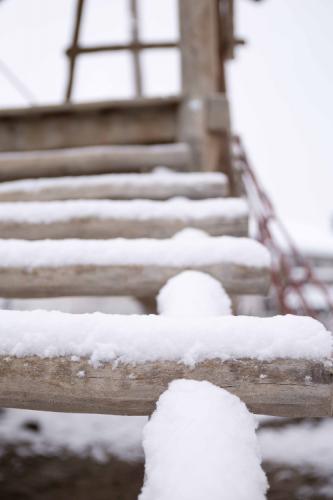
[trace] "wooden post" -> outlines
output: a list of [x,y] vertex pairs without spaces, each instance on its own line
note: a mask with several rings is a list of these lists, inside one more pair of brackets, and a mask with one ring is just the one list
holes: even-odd
[[183,92],[185,96],[180,116],[180,137],[190,143],[193,153],[193,166],[198,169],[211,170],[216,170],[219,156],[219,149],[218,138],[208,132],[206,125],[206,97],[217,92],[219,88],[219,64],[218,15],[216,0],[201,0],[194,2],[190,0],[179,0],[180,38],[180,45],[182,54],[182,80]]
[[66,94],[66,102],[70,101],[72,93],[74,78],[76,60],[79,37],[80,32],[82,15],[83,11],[84,3],[85,0],[77,0],[77,5],[75,21],[74,31],[72,44],[71,49],[69,56],[70,60],[69,74],[67,87]]
[[[140,60],[140,54],[138,48],[133,48],[134,75],[135,87],[136,96],[141,98],[142,94],[142,78]],[[137,0],[131,0],[130,6],[131,8],[131,26],[132,40],[133,44],[139,44],[139,32],[138,19]]]
[[[221,13],[219,0],[199,0],[195,2],[188,0],[179,0],[179,8],[182,60],[182,79],[184,99],[180,114],[179,136],[191,145],[193,154],[193,167],[205,170],[223,170],[230,173],[230,132],[229,113],[229,106],[225,94],[224,63],[228,53],[221,50],[221,30],[225,31],[224,25],[221,19],[225,2],[222,2]],[[215,122],[212,128],[210,124],[211,108],[212,99],[223,105],[218,129]],[[226,15],[230,16],[230,10],[226,10]],[[229,31],[224,35],[228,37]]]

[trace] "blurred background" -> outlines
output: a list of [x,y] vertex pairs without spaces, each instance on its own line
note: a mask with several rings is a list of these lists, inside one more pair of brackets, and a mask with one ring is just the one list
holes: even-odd
[[[331,151],[333,116],[332,0],[236,0],[235,5],[236,36],[246,42],[236,48],[235,58],[227,63],[227,86],[231,107],[232,130],[241,135],[257,175],[300,251],[313,259],[325,261],[328,286],[333,282],[333,161]],[[141,431],[145,418],[137,418],[47,414],[40,412],[10,410],[2,413],[0,421],[0,497],[4,499],[135,498],[142,481]],[[68,58],[64,55],[72,40],[76,0],[0,0],[0,109],[64,103],[68,79]],[[271,486],[270,499],[333,498],[333,426],[330,420],[294,422],[262,418],[259,433],[265,464]],[[134,72],[130,53],[125,50],[111,53],[84,54],[78,57],[72,96],[73,102],[132,98],[135,94]],[[132,28],[128,0],[86,0],[80,36],[82,45],[119,44],[129,42]],[[180,56],[178,48],[146,49],[141,54],[143,93],[145,97],[177,95],[181,89]],[[140,39],[147,42],[176,41],[179,37],[177,0],[139,0]],[[117,302],[112,307],[99,301],[97,307],[93,301],[84,305],[85,311],[94,309],[138,311],[138,304]],[[83,306],[57,298],[48,307],[78,312]],[[15,301],[18,307],[36,307],[36,302],[26,303]],[[322,305],[312,293],[312,302],[320,309]],[[243,310],[251,310],[251,304],[246,303]]]

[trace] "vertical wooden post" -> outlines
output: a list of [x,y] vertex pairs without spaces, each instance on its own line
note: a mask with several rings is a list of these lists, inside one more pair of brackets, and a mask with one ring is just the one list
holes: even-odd
[[[224,76],[224,58],[221,53],[221,6],[219,0],[179,0],[179,10],[182,65],[182,81],[184,100],[181,111],[179,132],[180,140],[187,141],[191,145],[193,153],[193,167],[205,170],[229,169],[229,151],[230,147],[229,134],[229,125],[224,118],[228,115],[228,102],[225,97]],[[225,108],[221,114],[221,120],[220,127],[213,128],[209,122],[209,108],[215,97],[221,107],[222,100]]]
[[72,43],[69,54],[69,60],[70,64],[69,69],[69,74],[67,87],[66,94],[66,102],[70,101],[72,93],[74,80],[75,68],[77,55],[77,51],[80,31],[81,26],[81,22],[84,4],[84,0],[77,0],[77,5],[75,19],[74,31],[73,36]]
[[131,0],[130,4],[131,14],[131,32],[133,47],[134,76],[136,96],[141,98],[142,94],[142,77],[141,70],[139,49],[135,48],[139,43],[139,34],[138,19],[137,0]]
[[208,132],[206,124],[206,97],[219,91],[219,78],[220,72],[218,26],[218,0],[179,0],[180,40],[182,63],[182,85],[185,98],[182,108],[180,120],[180,139],[190,143],[193,153],[193,166],[199,169],[210,170],[215,170],[218,164],[219,152],[218,138]]

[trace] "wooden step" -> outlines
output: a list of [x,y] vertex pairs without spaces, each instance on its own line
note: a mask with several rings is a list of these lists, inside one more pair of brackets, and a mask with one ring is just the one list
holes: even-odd
[[140,297],[154,296],[169,278],[186,269],[200,270],[216,277],[230,294],[265,294],[268,290],[270,279],[270,259],[267,250],[257,242],[246,238],[194,236],[180,233],[171,239],[161,240],[147,239],[79,240],[48,240],[36,241],[14,240],[0,240],[0,296],[18,298],[93,295],[130,295]]
[[158,98],[135,98],[123,100],[86,102],[82,103],[67,103],[54,105],[25,107],[0,110],[0,151],[16,151],[78,147],[90,145],[113,144],[155,144],[169,143],[177,140],[178,128],[178,113],[181,103],[181,96]]
[[175,199],[167,201],[136,200],[128,201],[118,201],[96,200],[45,202],[0,203],[0,232],[1,238],[20,238],[29,240],[74,238],[103,239],[119,237],[132,238],[148,237],[153,238],[164,238],[172,236],[179,231],[187,227],[200,229],[214,236],[226,235],[239,236],[246,236],[248,232],[248,211],[247,204],[241,199],[231,198],[195,201],[184,199]]
[[183,142],[157,145],[136,145],[116,146],[112,145],[83,147],[79,148],[45,150],[17,152],[6,152],[0,153],[0,181],[15,179],[46,177],[57,177],[67,175],[82,175],[102,173],[138,171],[146,171],[160,165],[179,170],[185,170],[190,166],[191,155],[189,146]]
[[193,199],[221,197],[228,196],[228,178],[222,173],[178,173],[160,169],[152,173],[130,174],[108,174],[92,176],[62,177],[64,178],[22,180],[0,183],[0,202],[27,201],[45,201],[75,199],[130,199],[143,198],[159,200],[163,200],[178,196],[182,196]]
[[[32,312],[0,311],[0,406],[41,410],[138,415],[147,415],[153,411],[156,400],[173,379],[206,380],[239,396],[254,413],[291,417],[313,417],[332,416],[332,371],[330,334],[314,319],[297,317],[253,318],[242,317],[166,318],[155,316],[127,316],[95,314],[75,315],[53,312],[36,311]],[[256,345],[258,360],[252,353]]]

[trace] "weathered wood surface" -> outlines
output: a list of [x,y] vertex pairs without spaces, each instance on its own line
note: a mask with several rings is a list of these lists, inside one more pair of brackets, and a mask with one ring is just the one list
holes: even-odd
[[4,109],[0,110],[0,151],[16,151],[78,147],[90,145],[119,144],[157,144],[177,141],[177,120],[180,98],[175,96],[168,98],[146,98],[74,104],[68,104],[52,106],[39,106],[28,108]]
[[157,176],[155,182],[145,178],[145,174],[141,174],[140,182],[133,181],[130,175],[120,179],[119,174],[97,177],[92,175],[88,181],[83,183],[79,176],[67,183],[65,178],[53,179],[46,185],[35,183],[33,189],[24,189],[19,182],[12,182],[9,190],[1,190],[0,184],[0,202],[23,201],[46,201],[72,199],[106,199],[123,200],[140,198],[144,199],[165,200],[173,197],[182,196],[192,199],[201,199],[227,196],[229,191],[227,176],[219,180],[215,179],[192,183],[187,182],[193,174],[187,173],[188,178],[186,179],[175,176],[169,178],[168,182],[160,182]]
[[221,61],[219,55],[218,18],[218,3],[214,0],[203,0],[195,2],[191,0],[179,0],[180,46],[182,54],[182,77],[184,98],[182,102],[180,117],[180,139],[190,143],[193,153],[193,166],[206,170],[219,170],[220,150],[220,141],[218,136],[209,133],[207,123],[206,99],[211,95],[219,91],[219,82]]
[[75,362],[65,358],[42,359],[37,357],[19,358],[0,357],[0,406],[41,410],[72,412],[132,415],[150,415],[154,409],[156,401],[162,392],[166,390],[170,381],[181,378],[199,380],[206,380],[239,396],[253,413],[289,417],[323,417],[332,416],[332,369],[323,362],[313,362],[304,360],[280,359],[269,362],[244,359],[223,362],[216,360],[202,362],[192,368],[176,362],[151,362],[134,366],[119,364],[115,367],[109,364],[95,368],[85,359]]
[[8,238],[33,240],[50,239],[80,238],[85,239],[106,239],[119,237],[130,238],[169,238],[179,231],[188,227],[200,229],[213,236],[229,235],[234,236],[248,236],[248,220],[247,216],[234,218],[216,217],[207,217],[199,219],[195,217],[153,217],[143,220],[134,216],[130,218],[122,218],[110,217],[106,218],[90,217],[81,217],[47,223],[11,222],[4,222],[0,220],[0,236],[3,240]]
[[268,290],[270,281],[269,269],[265,268],[250,267],[221,262],[220,264],[201,266],[189,266],[179,267],[148,265],[111,265],[107,266],[83,265],[56,267],[13,268],[0,266],[0,297],[9,298],[36,298],[66,296],[96,296],[111,295],[145,297],[155,296],[164,284],[172,277],[187,269],[193,269],[210,274],[220,281],[228,293],[237,295],[244,294],[266,294]]
[[0,153],[0,181],[29,178],[44,177],[57,177],[67,175],[85,175],[103,173],[139,171],[147,171],[159,165],[164,165],[177,170],[186,170],[190,162],[190,151],[188,145],[184,143],[175,143],[149,146],[140,145],[112,146],[100,146],[66,149],[56,149],[45,151],[37,151],[6,153]]

